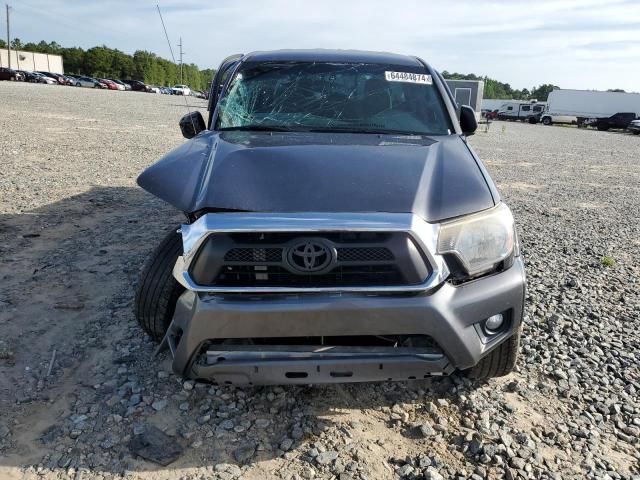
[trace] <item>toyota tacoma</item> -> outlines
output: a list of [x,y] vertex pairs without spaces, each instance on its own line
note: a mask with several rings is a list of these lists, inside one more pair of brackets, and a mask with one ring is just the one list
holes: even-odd
[[179,124],[187,141],[145,170],[138,178],[139,186],[185,213],[185,224],[174,226],[143,266],[137,289],[134,312],[143,330],[171,352],[173,371],[184,377],[217,383],[246,384],[322,383],[419,379],[461,371],[475,380],[504,375],[514,369],[518,355],[525,291],[525,276],[512,214],[467,139],[477,129],[476,115],[470,107],[457,105],[441,74],[417,57],[375,52],[316,50],[284,50],[231,56],[222,62],[211,84],[207,122],[198,110],[184,115]]

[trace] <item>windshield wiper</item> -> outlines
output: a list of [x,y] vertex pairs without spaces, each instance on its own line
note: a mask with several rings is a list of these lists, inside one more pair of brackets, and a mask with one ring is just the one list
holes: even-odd
[[256,125],[246,125],[233,127],[229,127],[219,128],[220,131],[270,131],[285,132],[296,131],[289,128],[281,126],[267,125],[262,125],[258,124]]
[[394,135],[415,136],[424,136],[429,134],[422,132],[414,132],[388,129],[366,128],[340,127],[324,127],[320,128],[312,128],[307,131],[314,132],[341,133],[353,133],[376,134]]

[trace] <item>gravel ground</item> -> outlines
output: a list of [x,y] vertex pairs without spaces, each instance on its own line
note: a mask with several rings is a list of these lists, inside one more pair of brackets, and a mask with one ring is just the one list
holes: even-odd
[[[0,82],[0,154],[0,478],[143,479],[326,478],[350,479],[535,478],[640,479],[640,324],[639,289],[640,138],[625,134],[497,122],[471,139],[516,215],[526,260],[529,286],[521,362],[513,375],[474,386],[460,376],[409,383],[243,389],[187,383],[171,374],[167,357],[152,358],[154,346],[141,332],[132,316],[133,288],[138,268],[169,226],[180,223],[180,215],[135,186],[136,174],[182,140],[176,123],[185,110],[180,97]],[[164,463],[175,459],[168,467],[142,459],[140,454]]]

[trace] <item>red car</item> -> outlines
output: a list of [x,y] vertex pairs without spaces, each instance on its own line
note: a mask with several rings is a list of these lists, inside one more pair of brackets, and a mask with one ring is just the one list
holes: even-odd
[[99,82],[107,86],[105,87],[111,90],[118,90],[118,85],[114,82],[110,80],[106,79],[98,79]]

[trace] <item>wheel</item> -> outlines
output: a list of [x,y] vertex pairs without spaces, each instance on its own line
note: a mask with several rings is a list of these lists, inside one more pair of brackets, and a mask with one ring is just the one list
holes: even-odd
[[75,85],[75,86],[80,87],[82,86],[80,82],[77,82]]
[[605,124],[601,123],[598,123],[596,126],[597,130],[601,131],[605,131],[609,130],[609,126]]
[[552,123],[552,121],[550,117],[543,117],[542,121],[543,125],[548,126],[550,126]]
[[504,376],[512,372],[517,362],[518,357],[521,332],[521,326],[512,336],[501,344],[485,357],[476,365],[470,369],[466,371],[467,376],[473,379],[481,380],[496,377]]
[[144,331],[155,341],[161,341],[172,319],[176,303],[180,295],[184,292],[184,288],[172,277],[172,271],[178,256],[182,254],[182,240],[180,235],[173,229],[162,241],[147,260],[141,271],[138,281],[134,306],[136,319]]
[[639,135],[640,134],[640,130],[635,130],[637,131],[633,131],[634,136],[635,135]]

